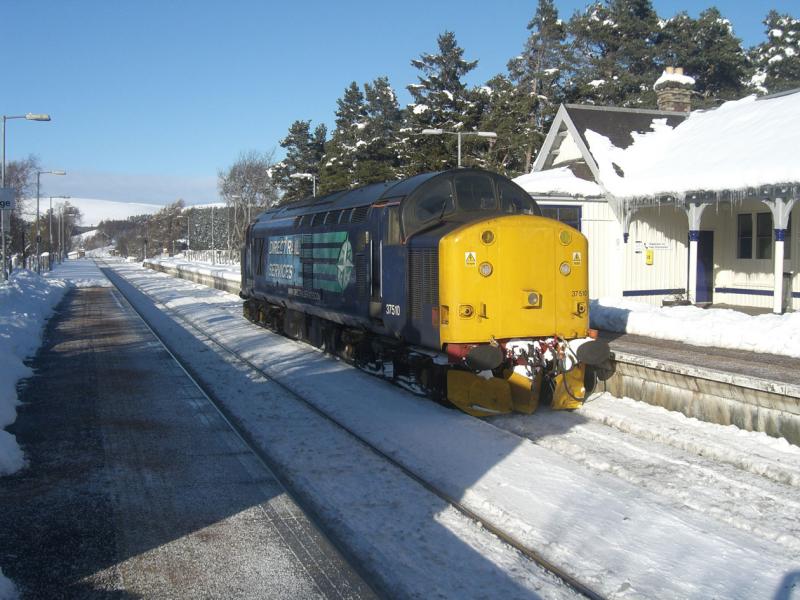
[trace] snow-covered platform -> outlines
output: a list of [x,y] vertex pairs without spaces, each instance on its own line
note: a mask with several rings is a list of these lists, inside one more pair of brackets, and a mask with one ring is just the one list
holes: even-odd
[[608,391],[617,396],[633,398],[709,422],[725,425],[732,424],[746,430],[764,432],[800,445],[800,372],[797,358],[781,355],[726,348],[693,346],[679,342],[631,334],[603,333],[615,354],[616,372],[606,384]]
[[308,519],[258,457],[235,432],[91,262],[77,260],[53,275],[66,276],[73,286],[47,327],[44,344],[31,365],[35,373],[22,392],[18,419],[11,429],[25,452],[27,467],[3,480],[0,489],[0,563],[23,597],[282,597],[374,597],[370,589]]

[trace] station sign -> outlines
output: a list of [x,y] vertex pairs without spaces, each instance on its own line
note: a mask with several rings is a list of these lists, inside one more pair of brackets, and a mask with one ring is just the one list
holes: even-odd
[[15,190],[12,188],[0,188],[0,210],[10,210],[14,209],[16,205],[15,198]]

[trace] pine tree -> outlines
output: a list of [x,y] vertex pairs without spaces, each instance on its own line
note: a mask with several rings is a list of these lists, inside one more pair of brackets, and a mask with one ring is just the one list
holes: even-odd
[[395,93],[386,77],[380,77],[364,85],[366,120],[363,139],[366,143],[362,150],[364,155],[357,170],[357,179],[360,184],[365,184],[390,180],[398,178],[400,165],[399,158],[399,133],[402,123],[402,115]]
[[[493,130],[503,129],[505,135],[513,135],[509,142],[523,147],[524,162],[520,165],[504,160],[500,164],[507,164],[512,171],[529,172],[536,149],[540,147],[559,104],[566,97],[565,88],[569,85],[574,61],[571,48],[567,41],[566,25],[559,19],[553,0],[539,0],[536,13],[527,26],[530,33],[521,55],[509,61],[508,68],[511,79],[520,88],[517,94],[502,94],[495,98],[496,109],[512,112],[505,115],[497,114],[491,118],[496,121],[511,121],[518,119],[519,123],[513,125],[509,122],[507,127],[496,125]],[[502,81],[495,77],[495,85],[488,84],[499,91],[505,87]],[[509,145],[509,150],[506,154],[510,160],[513,146]],[[499,135],[499,142],[508,138]]]
[[658,44],[658,57],[663,66],[679,66],[684,68],[685,73],[695,78],[694,92],[699,100],[695,105],[703,107],[718,104],[719,99],[733,99],[741,97],[745,90],[745,83],[750,74],[749,61],[739,39],[735,37],[729,21],[723,17],[715,7],[702,12],[696,21],[683,12],[664,22]]
[[656,51],[655,46],[659,31],[659,20],[650,0],[608,0],[604,3],[596,3],[588,7],[584,13],[576,13],[570,21],[569,30],[573,37],[576,54],[581,58],[577,71],[574,93],[597,104],[620,106],[655,106],[655,97],[652,86],[662,71],[656,63]]
[[535,110],[536,102],[526,87],[516,85],[505,75],[497,75],[489,81],[479,90],[485,105],[480,125],[480,130],[496,132],[497,137],[485,154],[484,167],[511,176],[517,176],[530,170],[530,160],[533,154],[535,141],[542,143],[540,139],[534,141],[536,134],[531,127],[531,121]]
[[280,141],[280,146],[286,149],[286,158],[275,166],[272,172],[272,178],[275,185],[285,191],[280,203],[289,202],[310,197],[312,193],[313,181],[305,178],[292,178],[291,176],[297,174],[313,175],[315,178],[319,177],[319,169],[321,160],[324,154],[324,149],[327,132],[325,125],[321,123],[311,132],[311,122],[298,120],[291,125],[287,137]]
[[477,61],[467,61],[463,59],[464,50],[458,46],[454,33],[446,31],[437,38],[439,54],[423,53],[419,59],[413,59],[410,63],[422,73],[418,77],[419,83],[407,86],[414,101],[406,108],[405,129],[406,139],[404,157],[407,161],[406,175],[413,175],[421,172],[444,169],[456,166],[456,154],[452,136],[431,136],[419,135],[422,130],[428,128],[455,131],[471,128],[466,115],[473,105],[473,100],[462,78],[477,66]]
[[756,68],[756,73],[751,84],[762,93],[772,93],[800,87],[800,19],[796,19],[786,13],[782,15],[773,10],[767,16],[764,21],[767,37],[767,41],[752,49],[751,56]]
[[363,138],[363,132],[366,126],[366,109],[363,95],[356,82],[352,82],[345,91],[343,97],[337,100],[336,127],[325,147],[325,153],[322,159],[322,167],[320,171],[320,189],[321,193],[350,188],[355,184],[357,179],[356,175],[361,147],[366,144]]

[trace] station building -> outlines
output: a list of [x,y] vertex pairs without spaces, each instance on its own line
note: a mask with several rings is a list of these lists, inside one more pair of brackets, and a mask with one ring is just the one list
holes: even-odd
[[685,301],[701,305],[723,305],[765,308],[777,313],[800,308],[800,209],[793,209],[800,194],[800,90],[758,98],[754,96],[726,103],[715,109],[689,112],[692,80],[679,69],[668,69],[656,83],[659,111],[578,105],[561,105],[531,172],[515,180],[541,204],[544,213],[579,228],[590,241],[590,297],[624,297],[655,304]]

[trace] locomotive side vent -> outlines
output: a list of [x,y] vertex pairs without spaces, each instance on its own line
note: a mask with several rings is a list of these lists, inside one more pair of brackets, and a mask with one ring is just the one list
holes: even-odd
[[315,213],[313,216],[311,223],[311,227],[315,227],[320,225],[323,224],[325,213]]
[[339,214],[340,211],[330,211],[325,214],[324,224],[334,224],[338,222]]
[[293,222],[293,226],[295,229],[300,227],[302,224],[303,217],[304,216],[300,215],[295,217]]
[[350,220],[350,223],[361,223],[365,221],[370,207],[368,204],[367,206],[363,206],[357,207],[353,209]]
[[412,248],[409,252],[409,293],[410,313],[411,319],[423,319],[423,308],[425,304],[438,305],[438,248]]
[[362,253],[363,254],[357,254],[355,258],[355,266],[357,290],[359,297],[366,297],[369,292],[368,269],[368,259],[367,255]]

